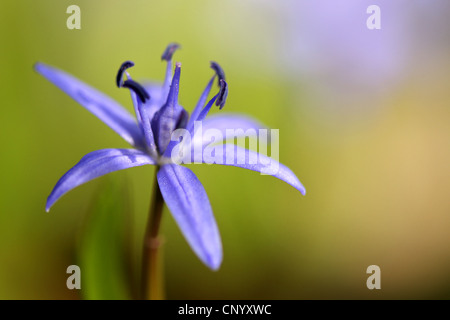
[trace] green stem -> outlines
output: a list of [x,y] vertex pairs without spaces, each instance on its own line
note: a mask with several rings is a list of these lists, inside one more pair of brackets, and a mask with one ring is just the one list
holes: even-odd
[[163,299],[163,284],[161,262],[159,258],[160,253],[159,250],[161,243],[159,236],[159,230],[163,208],[164,202],[156,177],[159,167],[156,167],[155,180],[153,191],[152,203],[150,204],[149,217],[145,234],[144,239],[142,262],[142,279],[141,298],[151,300],[159,300]]

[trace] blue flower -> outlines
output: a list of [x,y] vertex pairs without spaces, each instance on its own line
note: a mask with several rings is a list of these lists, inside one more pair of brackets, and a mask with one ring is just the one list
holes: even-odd
[[[118,87],[129,88],[131,95],[137,120],[125,109],[114,100],[72,76],[58,69],[42,63],[35,64],[35,70],[99,118],[130,144],[133,149],[105,149],[94,151],[86,155],[58,181],[47,200],[46,207],[47,212],[59,198],[72,189],[93,179],[114,171],[145,165],[158,165],[157,180],[162,196],[188,243],[200,259],[209,267],[214,270],[218,269],[222,260],[222,246],[219,233],[207,195],[202,185],[194,173],[188,168],[175,163],[170,156],[174,146],[171,136],[176,129],[185,129],[192,133],[194,129],[194,121],[201,121],[203,128],[216,128],[222,132],[225,140],[227,136],[227,129],[236,129],[261,128],[260,124],[251,118],[236,114],[225,114],[204,119],[214,103],[221,108],[225,105],[228,89],[223,69],[213,61],[211,65],[215,72],[202,94],[190,117],[186,111],[178,102],[181,64],[177,62],[172,75],[172,56],[178,45],[171,43],[163,54],[162,59],[168,61],[164,83],[143,86],[131,78],[126,70],[135,64],[128,60],[120,67],[116,81]],[[259,160],[269,160],[266,156],[249,150],[240,150],[244,153],[234,152],[234,163],[225,162],[221,163],[261,172],[267,165],[267,161],[261,161],[251,164],[244,160],[257,154]],[[279,169],[274,176],[290,184],[305,195],[305,189],[292,171],[279,163]],[[206,103],[210,90],[217,76],[220,89],[218,93]]]

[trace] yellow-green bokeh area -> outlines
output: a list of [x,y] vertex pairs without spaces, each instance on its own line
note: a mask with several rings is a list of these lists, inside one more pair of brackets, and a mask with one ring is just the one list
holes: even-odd
[[[450,298],[450,203],[447,196],[450,185],[450,93],[448,89],[449,60],[448,25],[449,4],[438,0],[435,7],[399,2],[396,7],[379,0],[383,22],[381,30],[366,31],[366,8],[351,13],[332,8],[333,1],[318,1],[316,7],[309,1],[116,1],[2,1],[0,5],[1,116],[0,251],[0,299],[78,299],[84,295],[66,288],[66,268],[77,262],[77,244],[93,202],[108,178],[125,184],[129,218],[128,230],[131,271],[136,269],[155,173],[150,165],[114,173],[77,188],[58,201],[49,214],[44,211],[46,198],[59,178],[85,154],[98,149],[129,147],[117,134],[31,69],[38,60],[59,67],[111,96],[132,112],[129,93],[114,86],[116,71],[124,60],[134,60],[133,78],[163,80],[165,65],[159,58],[167,43],[175,41],[183,46],[174,58],[182,63],[180,102],[190,112],[212,73],[208,61],[215,60],[225,69],[229,86],[229,99],[223,112],[241,112],[255,117],[270,127],[280,129],[280,160],[294,171],[308,190],[304,197],[292,187],[272,177],[225,166],[191,165],[207,192],[220,229],[224,250],[224,261],[218,272],[209,271],[195,256],[180,233],[169,211],[165,208],[162,225],[165,289],[167,299],[446,299]],[[381,269],[381,290],[366,289],[366,267],[377,264]],[[66,8],[74,3],[81,8],[81,30],[68,30]],[[344,21],[356,22],[344,29]],[[370,48],[371,39],[381,45]],[[373,3],[361,1],[363,7]]]

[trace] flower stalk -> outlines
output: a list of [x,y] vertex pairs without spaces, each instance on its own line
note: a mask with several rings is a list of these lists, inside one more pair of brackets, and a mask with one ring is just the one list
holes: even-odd
[[148,221],[144,237],[142,263],[141,300],[162,300],[164,296],[162,270],[162,263],[160,260],[160,252],[161,240],[159,236],[159,231],[164,203],[164,200],[161,193],[156,176],[156,174],[159,170],[159,165],[156,169],[152,200],[150,206]]

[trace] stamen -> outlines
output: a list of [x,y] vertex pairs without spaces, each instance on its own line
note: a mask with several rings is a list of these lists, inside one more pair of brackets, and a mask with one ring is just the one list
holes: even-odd
[[176,61],[176,65],[174,73],[167,98],[166,104],[168,104],[172,106],[173,107],[177,104],[179,91],[180,74],[181,68],[181,63]]
[[210,67],[215,71],[218,77],[218,85],[221,86],[220,81],[221,79],[225,80],[225,74],[223,70],[219,64],[213,61],[209,62],[211,63]]
[[119,88],[122,86],[122,80],[124,71],[129,68],[134,66],[134,62],[130,61],[125,61],[121,66],[118,71],[116,79],[116,83]]
[[218,97],[215,103],[216,106],[219,106],[219,109],[221,109],[224,107],[228,94],[228,87],[227,83],[224,79],[220,79],[219,81],[220,85],[220,90],[218,94]]
[[179,47],[180,49],[180,45],[176,43],[170,43],[167,47],[163,53],[161,57],[162,60],[170,61],[171,60],[174,53]]
[[150,99],[150,97],[146,90],[138,83],[133,80],[129,79],[125,81],[124,81],[122,85],[122,86],[130,89],[134,91],[139,98],[140,98],[143,103],[145,103],[146,100]]

